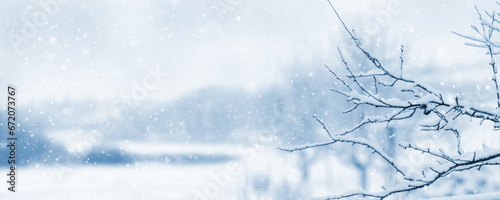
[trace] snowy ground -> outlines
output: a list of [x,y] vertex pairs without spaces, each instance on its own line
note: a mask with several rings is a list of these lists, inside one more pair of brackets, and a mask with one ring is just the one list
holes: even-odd
[[[212,154],[205,151],[201,155],[214,157],[229,156],[232,160],[220,161],[210,159],[201,161],[196,159],[196,155],[201,156],[195,151],[201,146],[195,146],[191,149],[185,146],[183,147],[185,155],[193,155],[184,159],[192,161],[188,162],[175,163],[168,160],[156,161],[150,158],[141,162],[138,158],[135,163],[120,165],[98,165],[80,166],[76,165],[36,166],[18,169],[19,186],[17,194],[9,195],[2,194],[2,198],[31,199],[261,199],[298,199],[305,190],[296,188],[300,181],[300,170],[293,167],[296,161],[291,156],[277,150],[265,147],[239,146],[207,146],[212,148]],[[161,150],[161,148],[152,148],[156,152],[148,155],[161,157],[166,153],[176,155],[180,157],[178,148],[171,148],[174,152]],[[129,146],[141,149],[148,146],[147,144],[138,144]],[[224,151],[222,155],[215,151]],[[316,188],[313,192],[317,192],[321,188]]]
[[[91,165],[39,165],[18,169],[18,192],[14,194],[0,194],[2,199],[111,199],[195,199],[199,200],[220,199],[306,199],[313,197],[325,197],[350,191],[354,188],[359,188],[359,175],[356,171],[352,170],[352,166],[339,164],[341,160],[331,156],[326,157],[312,164],[308,171],[310,177],[304,178],[303,160],[296,155],[287,153],[264,146],[204,145],[212,150],[199,152],[199,145],[195,146],[183,145],[184,151],[179,152],[179,148],[171,148],[169,144],[164,144],[165,149],[147,144],[134,144],[124,151],[137,156],[130,164]],[[420,199],[421,195],[428,196],[441,196],[441,189],[451,187],[445,183],[419,193],[392,197],[391,199],[407,198]],[[498,199],[498,192],[454,197],[429,198],[435,200]],[[451,186],[462,190],[475,188],[477,183],[472,182],[465,184]],[[137,149],[147,149],[149,145],[150,151],[146,160],[138,155],[149,150],[137,152]],[[500,173],[485,173],[491,179],[500,180]],[[168,157],[176,159],[185,156],[181,162],[172,162]],[[381,179],[375,177],[371,180],[376,185]],[[209,156],[206,160],[200,159],[201,156]],[[219,157],[229,157],[230,159],[220,160]],[[476,178],[485,177],[483,172]],[[310,151],[308,156],[315,155]]]

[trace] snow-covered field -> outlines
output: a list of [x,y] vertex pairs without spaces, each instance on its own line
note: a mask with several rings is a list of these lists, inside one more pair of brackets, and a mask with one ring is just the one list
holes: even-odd
[[[326,154],[317,152],[309,152],[302,157],[264,146],[206,145],[193,146],[176,144],[163,144],[164,148],[147,144],[134,144],[124,151],[132,154],[133,162],[121,164],[38,165],[20,168],[18,172],[18,190],[16,194],[1,194],[0,198],[5,199],[146,199],[193,199],[200,200],[223,199],[306,199],[313,197],[325,197],[350,191],[354,188],[359,188],[361,178],[351,165],[343,163],[338,157],[338,152],[330,151]],[[442,196],[441,189],[455,187],[462,190],[474,189],[478,183],[474,182],[468,182],[454,186],[447,184],[434,186],[428,190],[426,189],[421,193],[412,193],[388,199],[419,199],[423,196]],[[442,200],[469,199],[498,199],[498,193],[481,194],[452,197],[429,198]],[[483,169],[486,174],[478,174],[477,179],[492,179],[494,185],[499,188],[500,173]],[[375,185],[385,177],[375,177],[371,181]],[[309,159],[316,154],[324,156],[317,159]],[[209,151],[199,151],[199,146],[204,146]],[[309,168],[304,168],[304,162],[311,162]],[[147,152],[148,157],[139,156]],[[178,145],[182,146],[183,151],[179,151]]]
[[[147,144],[135,144],[125,151],[149,148],[155,151],[145,160],[139,156],[133,163],[104,165],[62,165],[32,166],[18,169],[18,194],[2,195],[2,199],[8,198],[23,199],[299,199],[314,193],[318,194],[328,190],[321,184],[316,184],[320,187],[312,187],[303,182],[300,169],[293,167],[297,165],[297,159],[287,153],[266,147],[244,146],[214,146],[204,145],[214,150],[195,153],[200,146],[183,146],[184,151],[179,152],[179,148],[170,148],[173,152],[168,150],[169,143],[164,145],[168,148],[152,148]],[[179,163],[171,162],[168,157],[173,159],[185,156],[184,161]],[[318,176],[315,172],[312,178],[318,181],[326,181],[325,177]],[[216,158],[228,155],[230,159],[221,161]],[[198,156],[206,156],[209,158],[201,161]],[[223,153],[215,153],[219,150]],[[316,170],[327,170],[324,168]]]

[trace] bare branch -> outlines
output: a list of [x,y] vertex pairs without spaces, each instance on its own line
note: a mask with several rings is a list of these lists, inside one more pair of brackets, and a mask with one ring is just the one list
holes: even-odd
[[323,65],[329,70],[330,73],[334,75],[337,80],[341,81],[343,85],[347,87],[350,91],[353,91],[351,87],[347,84],[346,83],[345,81],[340,78],[340,77],[336,75],[336,73],[331,70],[327,65]]
[[327,142],[309,145],[298,147],[289,148],[287,149],[283,148],[279,148],[280,150],[292,153],[292,152],[297,151],[299,151],[318,147],[331,145],[337,143],[345,143],[355,145],[363,146],[369,149],[375,154],[379,156],[384,160],[391,166],[401,175],[404,177],[406,176],[404,172],[396,166],[396,165],[392,158],[390,157],[386,154],[379,148],[373,144],[371,144],[367,141],[360,141],[352,139],[351,139],[332,138],[332,142]]
[[312,116],[316,119],[317,122],[321,124],[323,128],[328,135],[331,140],[334,141],[335,141],[327,128],[326,128],[324,123],[315,115],[316,116]]
[[[308,145],[288,148],[279,148],[283,151],[291,152],[332,145],[338,143],[342,143],[365,147],[372,153],[383,159],[387,165],[391,166],[400,177],[400,185],[393,188],[383,187],[384,191],[377,193],[371,193],[361,192],[326,198],[327,199],[342,199],[356,197],[383,199],[395,194],[408,192],[424,188],[453,173],[476,169],[480,170],[484,166],[498,166],[500,153],[495,153],[488,155],[464,154],[461,148],[462,144],[461,137],[462,130],[452,122],[462,117],[480,120],[480,126],[485,121],[494,122],[494,129],[500,129],[500,117],[495,109],[500,108],[500,91],[497,79],[497,68],[494,56],[500,53],[500,43],[492,40],[493,36],[500,30],[497,26],[500,22],[497,18],[498,12],[484,12],[486,20],[476,6],[475,8],[480,21],[480,27],[470,26],[479,35],[473,36],[468,36],[453,32],[452,33],[473,42],[465,45],[486,49],[490,59],[489,64],[493,71],[492,79],[496,87],[497,108],[490,108],[472,105],[456,96],[451,100],[443,98],[443,94],[430,86],[407,77],[403,78],[404,52],[404,46],[401,45],[399,58],[400,72],[390,72],[382,63],[363,47],[361,42],[347,26],[342,19],[330,0],[327,0],[330,6],[362,57],[372,62],[364,72],[353,72],[339,47],[337,47],[340,59],[347,72],[346,78],[341,78],[329,67],[325,65],[328,70],[343,86],[343,90],[332,88],[331,90],[345,97],[353,106],[342,114],[347,114],[366,107],[377,110],[376,116],[365,115],[364,119],[357,122],[352,128],[336,133],[327,129],[324,123],[317,116],[313,116],[327,134],[331,141]],[[455,137],[456,153],[448,155],[441,147],[438,151],[427,147],[418,147],[412,143],[400,144],[397,148],[401,151],[408,150],[415,151],[432,158],[437,162],[430,166],[420,167],[421,175],[410,175],[402,170],[394,160],[378,147],[379,142],[371,141],[361,138],[347,138],[352,133],[359,132],[374,124],[387,123],[386,127],[396,121],[407,121],[421,127],[421,131],[428,131],[436,133],[440,131],[451,134]],[[415,116],[419,113],[423,114],[429,122],[418,122]]]
[[404,47],[402,44],[400,50],[401,50],[400,55],[400,77],[402,80],[403,76],[403,66],[404,58],[403,60],[404,51]]

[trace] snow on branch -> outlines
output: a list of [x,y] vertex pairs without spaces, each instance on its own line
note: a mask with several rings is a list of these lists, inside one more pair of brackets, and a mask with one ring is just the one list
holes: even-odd
[[[326,199],[340,199],[356,197],[383,199],[392,195],[417,190],[431,185],[442,178],[452,173],[465,171],[476,168],[480,170],[484,166],[495,166],[499,165],[500,152],[491,152],[478,158],[475,151],[473,155],[463,152],[461,146],[461,133],[453,122],[462,117],[481,120],[481,126],[484,121],[489,121],[495,124],[494,130],[500,128],[500,116],[496,114],[500,104],[500,94],[497,79],[497,69],[494,56],[500,52],[500,43],[493,40],[494,33],[500,32],[498,27],[499,21],[495,12],[485,12],[488,18],[484,19],[476,6],[480,22],[480,27],[471,26],[478,36],[467,36],[453,32],[455,34],[473,42],[466,45],[487,49],[491,60],[489,64],[493,70],[492,79],[496,87],[497,99],[497,108],[478,107],[462,100],[457,95],[452,101],[444,99],[442,93],[428,85],[403,76],[404,57],[404,48],[401,44],[399,60],[399,72],[393,72],[363,47],[360,41],[346,25],[331,2],[327,0],[333,11],[361,55],[370,62],[371,69],[367,69],[363,72],[356,72],[351,66],[339,47],[337,48],[342,68],[332,68],[326,65],[327,70],[342,84],[340,88],[331,88],[330,90],[344,96],[353,106],[344,112],[344,115],[350,113],[363,107],[377,110],[377,116],[366,116],[351,128],[341,131],[330,131],[322,120],[315,115],[313,116],[328,136],[329,140],[319,143],[278,149],[288,152],[300,151],[315,148],[343,143],[367,148],[371,154],[377,155],[398,174],[399,184],[391,188],[383,188],[383,191],[376,193],[359,192],[333,197],[326,197]],[[420,169],[422,174],[415,175],[399,164],[374,142],[366,139],[351,136],[363,128],[375,124],[389,124],[397,121],[408,121],[414,124],[419,124],[421,131],[434,132],[443,132],[443,134],[450,134],[455,138],[454,145],[457,152],[450,155],[440,148],[438,152],[427,147],[420,147],[411,143],[400,143],[397,151],[405,151],[416,152],[433,159],[437,162],[438,166],[426,166]],[[425,116],[430,122],[418,122],[417,113]],[[345,69],[346,77],[341,77],[339,72],[332,69]]]
[[335,143],[345,143],[355,145],[363,146],[367,148],[372,151],[372,153],[376,154],[379,156],[391,166],[395,169],[396,173],[397,172],[404,177],[406,176],[404,172],[396,166],[394,160],[378,147],[370,142],[370,141],[360,138],[353,139],[347,138],[330,138],[333,140],[327,142],[314,144],[310,145],[301,146],[297,146],[292,148],[287,149],[283,148],[279,148],[280,150],[285,151],[292,153],[292,152],[297,151],[318,147],[331,145]]
[[451,32],[459,36],[477,43],[464,43],[469,46],[483,48],[487,49],[487,54],[490,55],[490,61],[489,65],[491,66],[493,74],[492,79],[495,85],[496,91],[497,103],[496,101],[497,109],[500,108],[500,90],[498,82],[498,77],[497,75],[498,71],[495,60],[494,56],[499,54],[500,46],[500,42],[496,41],[493,41],[494,33],[500,32],[499,26],[500,22],[496,17],[497,15],[494,10],[492,13],[484,12],[490,19],[484,19],[476,6],[475,7],[476,11],[478,15],[480,22],[481,30],[477,27],[472,25],[471,27],[480,37],[467,36],[455,32]]

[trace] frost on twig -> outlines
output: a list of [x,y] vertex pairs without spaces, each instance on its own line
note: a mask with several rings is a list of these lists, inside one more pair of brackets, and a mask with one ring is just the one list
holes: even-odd
[[[343,143],[366,148],[366,153],[373,154],[381,158],[386,165],[390,166],[399,178],[399,185],[389,188],[384,187],[383,191],[376,193],[361,192],[326,198],[327,199],[341,199],[353,197],[359,197],[383,199],[392,195],[417,190],[431,185],[442,178],[452,173],[466,171],[474,168],[479,169],[483,166],[500,165],[500,152],[491,152],[477,156],[476,151],[472,154],[463,152],[461,146],[461,132],[454,122],[461,118],[479,119],[481,122],[488,121],[496,124],[500,124],[500,118],[494,108],[490,109],[481,106],[471,105],[457,96],[452,100],[445,100],[441,92],[417,80],[413,80],[403,75],[404,59],[404,50],[402,45],[400,51],[398,71],[387,68],[375,57],[363,47],[361,42],[348,28],[331,2],[328,1],[333,11],[361,55],[368,60],[371,67],[363,72],[355,72],[348,59],[343,55],[342,50],[338,48],[338,55],[347,76],[343,77],[331,67],[324,65],[327,69],[342,85],[338,88],[332,88],[331,91],[340,94],[353,105],[343,113],[348,114],[364,106],[379,111],[376,116],[366,116],[351,128],[341,131],[331,131],[326,126],[317,116],[313,116],[328,136],[328,141],[307,145],[279,149],[283,151],[291,152]],[[390,124],[399,121],[408,121],[419,126],[421,131],[451,135],[455,138],[453,142],[457,152],[449,155],[442,148],[438,151],[410,143],[400,143],[396,151],[407,151],[416,152],[435,160],[438,166],[427,166],[421,169],[421,173],[411,173],[374,142],[366,139],[353,137],[354,133],[373,124]],[[494,75],[492,79],[496,85],[497,101],[497,110],[500,105],[500,94],[497,81],[497,70],[494,55],[500,52],[500,43],[491,40],[495,32],[500,32],[496,26],[499,22],[496,18],[496,12],[486,13],[489,19],[484,19],[478,10],[481,25],[479,28],[471,26],[480,36],[476,37],[455,34],[475,42],[472,46],[486,48],[491,59],[490,65]],[[426,122],[419,122],[417,114],[426,116]]]
[[496,33],[500,32],[500,29],[497,27],[500,22],[497,18],[497,14],[493,11],[492,13],[484,12],[488,18],[484,19],[481,13],[475,5],[476,11],[478,15],[480,23],[480,29],[476,26],[471,26],[472,29],[477,33],[478,37],[468,36],[454,32],[451,32],[459,36],[472,41],[473,43],[465,43],[466,45],[474,47],[483,48],[487,50],[486,54],[490,56],[490,60],[489,65],[491,66],[493,75],[492,74],[492,79],[495,85],[497,101],[496,102],[497,109],[500,108],[500,92],[498,82],[498,76],[497,78],[498,71],[495,60],[494,56],[500,54],[500,43],[493,40]]

